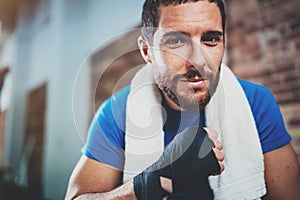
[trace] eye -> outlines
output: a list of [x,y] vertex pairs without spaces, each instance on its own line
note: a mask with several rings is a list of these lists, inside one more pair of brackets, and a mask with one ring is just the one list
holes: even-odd
[[164,45],[168,47],[169,48],[177,48],[183,45],[185,42],[182,38],[171,38],[167,39],[164,43]]
[[216,46],[220,40],[220,37],[218,36],[208,35],[206,35],[202,37],[202,41],[205,42],[203,43],[209,46]]

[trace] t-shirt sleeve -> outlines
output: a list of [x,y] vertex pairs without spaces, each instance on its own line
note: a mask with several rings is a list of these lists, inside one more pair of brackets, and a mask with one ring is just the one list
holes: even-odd
[[274,97],[270,91],[266,88],[262,86],[250,83],[249,82],[247,87],[244,82],[242,85],[245,91],[254,116],[262,148],[264,154],[265,153],[281,147],[289,143],[291,139],[291,137],[288,133],[285,127],[284,121],[280,110],[278,105]]
[[98,109],[91,123],[89,128],[87,141],[81,151],[85,155],[90,158],[98,161],[112,166],[121,170],[123,170],[124,164],[124,118],[124,108],[123,104],[116,104],[116,98],[112,97],[104,102]]

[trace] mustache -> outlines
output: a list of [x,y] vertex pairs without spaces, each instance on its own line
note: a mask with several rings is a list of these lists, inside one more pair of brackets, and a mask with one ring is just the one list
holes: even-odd
[[189,70],[188,71],[188,72],[182,75],[183,77],[187,78],[187,79],[196,77],[196,76],[204,78],[205,76],[205,72],[202,70],[191,69]]
[[211,78],[211,74],[210,74],[206,72],[202,69],[198,69],[200,70],[193,68],[189,69],[185,74],[174,74],[173,80],[176,81],[177,81],[183,78],[188,79],[193,78],[197,76],[203,79],[207,79]]

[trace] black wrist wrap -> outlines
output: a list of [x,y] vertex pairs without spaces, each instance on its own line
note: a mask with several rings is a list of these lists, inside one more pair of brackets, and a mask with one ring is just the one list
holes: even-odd
[[160,180],[160,176],[158,172],[159,171],[146,171],[150,169],[146,169],[146,170],[134,177],[134,191],[136,196],[138,200],[152,200],[156,199],[159,200],[163,198],[166,194],[162,188],[161,187]]
[[208,182],[208,176],[220,172],[220,167],[212,149],[214,146],[213,142],[209,139],[206,131],[201,127],[190,127],[176,135],[172,142],[167,146],[159,160],[138,175],[134,177],[134,189],[137,199],[148,200],[161,200],[166,194],[161,187],[160,180],[160,176],[167,177],[172,179],[173,193],[181,192],[190,188],[196,185],[201,192],[202,199],[212,199],[213,195]]

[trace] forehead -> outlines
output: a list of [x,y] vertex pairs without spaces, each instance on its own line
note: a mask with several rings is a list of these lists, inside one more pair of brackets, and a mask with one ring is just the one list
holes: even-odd
[[159,8],[159,20],[158,24],[159,28],[164,28],[181,31],[180,29],[200,28],[201,29],[211,29],[215,30],[222,31],[222,20],[221,16],[220,11],[216,3],[203,0],[205,1],[189,2],[181,4],[173,5],[166,6],[162,5]]

